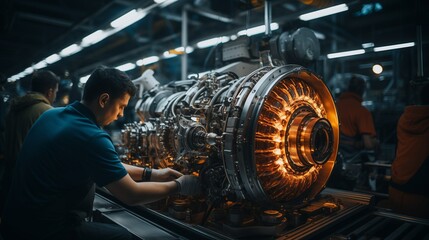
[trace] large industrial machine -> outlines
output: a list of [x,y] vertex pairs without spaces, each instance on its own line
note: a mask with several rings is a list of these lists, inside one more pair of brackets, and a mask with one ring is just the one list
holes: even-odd
[[[140,121],[126,124],[122,131],[122,143],[119,149],[123,163],[154,168],[173,168],[185,174],[193,174],[200,178],[204,194],[194,197],[172,196],[165,200],[131,210],[154,221],[161,219],[167,226],[199,233],[190,238],[245,238],[261,236],[283,238],[314,238],[339,223],[369,209],[373,201],[373,196],[324,188],[335,164],[339,140],[339,124],[333,98],[321,78],[304,66],[317,59],[320,51],[317,39],[310,29],[302,28],[295,31],[257,40],[243,37],[221,46],[223,67],[193,78],[161,85],[154,77],[151,69],[133,82],[139,86],[139,99],[135,107]],[[102,202],[108,200],[98,199],[99,205],[104,206]],[[257,46],[256,51],[249,46]]]
[[[123,160],[128,163],[142,166],[175,168],[186,174],[196,174],[201,178],[207,199],[214,205],[230,200],[237,201],[245,200],[263,204],[283,203],[288,204],[305,199],[313,199],[324,186],[334,165],[338,144],[338,122],[333,99],[321,79],[309,70],[297,65],[274,66],[267,50],[263,50],[258,64],[248,64],[248,71],[244,70],[240,63],[209,73],[194,80],[176,81],[161,87],[153,77],[150,69],[134,82],[140,86],[142,93],[136,108],[141,122],[128,124],[123,131],[123,141],[126,151]],[[310,36],[312,30],[300,29],[297,33]],[[236,72],[233,68],[240,68],[241,72]],[[318,57],[309,54],[305,57]],[[226,47],[225,52],[231,54]],[[309,52],[317,52],[310,48]]]

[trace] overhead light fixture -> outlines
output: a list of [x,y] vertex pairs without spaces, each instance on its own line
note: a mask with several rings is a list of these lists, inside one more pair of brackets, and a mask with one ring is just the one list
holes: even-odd
[[374,43],[370,42],[366,43],[363,43],[362,46],[364,48],[370,48],[374,47]]
[[157,56],[152,56],[148,57],[138,60],[136,63],[138,66],[147,65],[154,63],[159,61],[159,57]]
[[[178,48],[168,50],[168,51],[163,52],[163,58],[166,59],[175,57],[179,55],[181,55],[185,53],[184,51],[184,47],[176,47]],[[187,46],[186,51],[188,54],[194,51],[194,48],[190,46]]]
[[13,82],[19,79],[17,76],[18,75],[14,75],[8,78],[8,82]]
[[165,7],[179,0],[154,0],[155,3],[159,4],[160,7]]
[[8,82],[13,82],[28,75],[29,74],[30,74],[27,69],[28,69],[28,68],[22,72],[19,73],[12,76],[8,78]]
[[344,57],[363,54],[365,53],[365,50],[363,49],[357,49],[359,50],[355,50],[340,52],[327,54],[327,58],[330,59]]
[[102,40],[108,36],[105,31],[101,30],[98,30],[83,38],[80,45],[83,47],[86,47],[94,44]]
[[177,56],[178,55],[174,53],[173,54],[174,50],[170,50],[163,52],[163,58],[165,59],[172,58]]
[[223,36],[222,37],[218,37],[205,40],[201,41],[196,44],[199,49],[200,47],[200,49],[209,47],[214,46],[220,43],[224,43],[229,41],[230,39],[229,37]]
[[305,14],[300,15],[299,18],[299,19],[303,21],[307,21],[323,17],[346,11],[348,10],[348,6],[345,4],[341,4],[315,11]]
[[23,72],[21,72],[16,75],[15,76],[19,79],[25,77],[27,74]]
[[34,68],[30,67],[26,68],[23,72],[27,74],[30,74],[34,72]]
[[34,67],[32,68],[36,70],[41,69],[47,66],[47,64],[44,60],[42,61],[41,61],[37,63],[33,66]]
[[[237,34],[238,36],[245,35],[250,36],[262,33],[266,32],[265,31],[265,25],[261,25],[256,27],[255,27],[239,31]],[[279,28],[279,24],[277,23],[271,23],[270,26],[272,31],[277,30]]]
[[82,47],[76,44],[73,44],[69,46],[60,51],[59,55],[62,57],[66,57],[76,53],[80,51],[82,48]]
[[114,28],[118,28],[122,29],[138,21],[148,14],[142,9],[133,9],[127,13],[113,21],[112,21],[110,25]]
[[379,74],[383,72],[383,67],[379,64],[375,64],[372,66],[372,70],[375,74]]
[[45,59],[46,63],[51,64],[52,64],[60,60],[61,58],[61,56],[57,54],[53,54],[49,56]]
[[416,46],[414,42],[407,42],[409,43],[405,43],[399,44],[391,45],[379,47],[374,47],[374,52],[378,52],[391,50],[404,48]]
[[79,82],[83,84],[86,83],[90,76],[91,75],[87,75],[82,77],[79,79]]
[[[114,28],[110,28],[103,30],[99,30],[83,38],[81,42],[76,44],[73,44],[59,52],[59,56],[64,58],[80,51],[82,48],[87,47],[98,42],[107,37],[114,34],[123,29],[136,22],[146,16],[148,12],[149,12],[156,7],[164,8],[179,0],[154,0],[155,4],[152,4],[147,7],[143,9],[142,8],[134,9],[113,21],[109,24]],[[49,60],[45,59],[47,64],[51,64],[55,61],[57,61],[61,59],[56,60],[56,56]],[[14,81],[20,78],[17,73],[16,75],[9,77],[8,80]],[[43,64],[41,62],[39,66],[40,68]]]
[[125,71],[123,72],[128,71],[133,69],[137,66],[133,63],[127,63],[116,67],[116,69],[120,70],[121,71]]
[[[179,48],[175,48],[174,51],[180,54],[184,54],[184,47],[177,47]],[[194,48],[190,46],[187,46],[186,49],[186,53],[192,53],[194,50]]]

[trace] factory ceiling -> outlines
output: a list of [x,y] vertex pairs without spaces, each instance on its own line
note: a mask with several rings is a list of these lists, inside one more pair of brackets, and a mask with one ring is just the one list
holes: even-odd
[[[60,0],[43,1],[39,0],[3,0],[1,8],[0,43],[0,71],[2,78],[7,79],[31,67],[50,56],[73,44],[80,44],[83,38],[99,30],[110,29],[111,35],[96,43],[84,47],[78,52],[50,64],[44,68],[54,71],[64,78],[71,77],[78,78],[89,73],[98,65],[116,66],[154,55],[161,56],[164,51],[180,47],[182,40],[181,32],[184,13],[181,9],[186,9],[188,32],[188,45],[195,46],[196,42],[214,37],[235,34],[240,30],[259,25],[264,24],[264,0],[231,0],[227,1],[211,0],[182,0],[160,3],[156,3],[152,0],[133,1],[129,0],[76,0],[72,1]],[[418,26],[422,27],[421,33],[424,47],[428,43],[429,17],[426,12],[428,5],[425,0],[373,0],[340,1],[334,0],[272,0],[272,21],[280,24],[277,32],[293,30],[302,27],[308,27],[323,35],[320,40],[322,57],[329,53],[362,48],[362,43],[372,43],[377,46],[417,41]],[[298,18],[302,14],[341,3],[347,3],[349,10],[338,14],[309,21],[303,21]],[[112,33],[111,21],[134,9],[146,10],[145,17],[121,30]],[[194,50],[189,56],[189,72],[201,71],[211,48]],[[180,58],[172,65],[180,65]],[[175,67],[179,73],[181,67]]]

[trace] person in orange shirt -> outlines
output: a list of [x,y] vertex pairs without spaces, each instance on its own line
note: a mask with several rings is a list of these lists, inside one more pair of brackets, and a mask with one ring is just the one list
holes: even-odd
[[336,103],[340,127],[339,157],[337,159],[337,163],[329,183],[330,187],[352,190],[355,186],[357,181],[361,174],[361,164],[364,150],[375,150],[378,146],[378,141],[376,137],[376,133],[372,116],[369,110],[362,106],[363,96],[366,88],[365,79],[354,75],[349,82],[347,90],[340,95]]
[[420,92],[420,105],[407,106],[400,118],[397,127],[397,142],[396,157],[392,164],[392,176],[389,188],[389,198],[392,209],[396,212],[429,219],[429,193],[428,189],[429,181],[429,90],[429,83],[419,88]]
[[374,150],[378,145],[378,141],[376,137],[376,133],[372,116],[369,110],[364,107],[361,104],[363,100],[362,98],[366,88],[365,80],[357,76],[351,78],[348,86],[348,90],[342,93],[336,103],[340,125],[340,130],[341,136],[340,145],[344,148],[360,151],[363,149]]

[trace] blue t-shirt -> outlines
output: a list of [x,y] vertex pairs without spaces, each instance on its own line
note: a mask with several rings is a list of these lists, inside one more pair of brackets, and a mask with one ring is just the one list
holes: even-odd
[[111,139],[108,134],[97,125],[94,114],[85,106],[78,101],[66,107],[51,109],[42,114],[30,130],[24,142],[17,162],[13,180],[2,221],[12,228],[18,229],[24,227],[32,231],[34,236],[51,235],[68,227],[68,213],[76,207],[83,199],[94,182],[99,186],[103,186],[123,178],[127,173],[120,161]]

